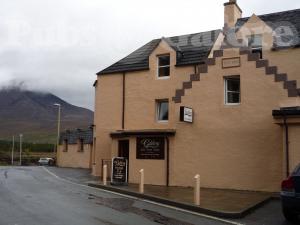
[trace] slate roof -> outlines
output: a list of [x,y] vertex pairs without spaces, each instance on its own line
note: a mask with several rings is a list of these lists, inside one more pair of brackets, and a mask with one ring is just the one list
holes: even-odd
[[204,32],[186,35],[170,37],[168,38],[155,39],[143,46],[119,61],[105,69],[96,74],[101,75],[115,73],[134,71],[143,70],[149,70],[149,57],[152,52],[158,45],[163,39],[176,51],[177,59],[177,66],[192,65],[199,64],[207,58],[216,40],[221,32],[221,30],[214,30],[212,31]]
[[93,142],[93,129],[91,128],[87,130],[83,130],[79,129],[70,131],[70,130],[65,131],[60,134],[60,144],[62,144],[66,139],[68,142],[68,144],[77,144],[79,139],[83,139],[83,143],[86,144],[92,144]]
[[[262,15],[257,16],[262,20],[275,31],[274,48],[291,47],[299,47],[300,45],[300,9],[294,9],[296,10],[292,10],[274,13]],[[251,17],[245,17],[247,18],[242,18],[237,21],[236,28],[238,29],[242,27],[248,20]],[[285,27],[289,28],[291,32],[292,30],[292,35],[284,35],[282,28],[284,27]],[[280,35],[283,41],[284,42],[289,44],[284,46],[279,43],[278,38]]]

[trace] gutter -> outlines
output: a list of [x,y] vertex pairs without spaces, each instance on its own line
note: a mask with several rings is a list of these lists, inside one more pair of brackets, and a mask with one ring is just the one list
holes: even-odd
[[289,177],[290,166],[289,163],[289,129],[287,121],[287,118],[285,112],[283,112],[283,118],[285,130],[285,138],[286,160],[286,176]]

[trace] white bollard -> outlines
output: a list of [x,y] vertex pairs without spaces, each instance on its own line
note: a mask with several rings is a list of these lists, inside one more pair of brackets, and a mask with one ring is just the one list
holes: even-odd
[[107,165],[104,165],[103,168],[103,185],[105,185],[106,187],[107,183]]
[[199,206],[200,204],[200,175],[198,174],[194,177],[195,181],[194,194],[194,204]]
[[142,195],[144,192],[144,169],[142,169],[139,171],[140,175],[140,182],[139,187],[139,191]]

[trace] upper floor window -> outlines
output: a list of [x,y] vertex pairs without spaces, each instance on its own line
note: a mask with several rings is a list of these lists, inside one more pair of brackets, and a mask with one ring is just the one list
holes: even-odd
[[160,55],[162,56],[158,56],[158,78],[166,78],[170,76],[170,55]]
[[78,152],[83,152],[84,150],[84,141],[81,137],[78,141]]
[[225,89],[225,104],[228,105],[235,105],[240,104],[241,100],[240,102],[240,77],[238,76],[235,76],[231,77],[225,77],[224,81]]
[[156,105],[157,109],[157,121],[161,122],[165,122],[168,121],[169,117],[169,104],[168,100],[157,100],[157,107]]
[[254,53],[258,53],[260,54],[260,58],[262,58],[262,35],[256,34],[254,35],[252,35],[248,37],[248,47],[251,47],[252,48],[252,52]]

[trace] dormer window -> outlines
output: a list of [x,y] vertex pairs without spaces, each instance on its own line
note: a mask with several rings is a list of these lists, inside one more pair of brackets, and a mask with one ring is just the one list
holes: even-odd
[[248,47],[252,48],[252,53],[258,53],[260,54],[260,58],[262,58],[262,35],[258,34],[254,34],[256,35],[252,35],[248,37]]
[[170,55],[162,55],[158,56],[158,78],[168,78],[170,75]]

